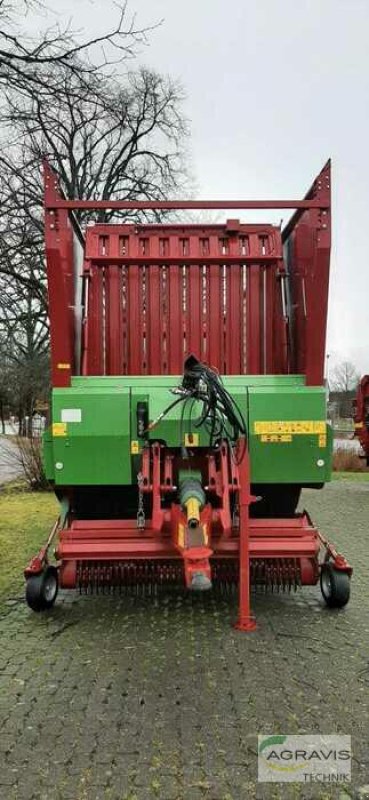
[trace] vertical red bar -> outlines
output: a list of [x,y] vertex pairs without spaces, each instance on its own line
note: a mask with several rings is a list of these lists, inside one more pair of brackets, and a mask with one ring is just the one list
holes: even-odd
[[272,366],[270,370],[273,374],[286,374],[290,373],[288,338],[288,326],[287,305],[286,288],[286,278],[284,274],[284,266],[283,262],[272,268],[274,284],[273,293],[273,320],[272,343]]
[[210,297],[209,270],[209,266],[207,265],[201,268],[200,276],[201,284],[201,360],[207,363],[209,356],[209,336],[208,325],[209,315]]
[[75,309],[74,282],[74,260],[72,232],[67,220],[66,212],[62,212],[65,222],[64,222],[66,230],[65,235],[62,239],[61,250],[62,255],[65,279],[65,283],[68,299],[68,321],[70,333],[70,340],[72,344],[71,364],[72,370],[72,374],[76,374],[77,370],[77,366],[75,362],[75,345],[78,334],[75,330],[75,317],[74,319]]
[[264,302],[265,314],[264,324],[265,326],[265,343],[266,349],[265,356],[266,374],[276,374],[276,360],[273,348],[273,330],[275,330],[275,319],[278,313],[278,308],[276,300],[276,269],[274,264],[269,264],[265,269],[265,298]]
[[141,337],[140,314],[140,269],[138,265],[129,264],[126,269],[127,279],[128,320],[128,351],[129,355],[128,366],[128,374],[133,375],[137,375],[141,374]]
[[118,375],[123,373],[123,348],[122,325],[122,313],[121,268],[116,265],[111,265],[105,269],[105,276],[106,326],[105,340],[106,344],[106,374],[113,375]]
[[260,268],[258,264],[253,264],[249,267],[248,274],[248,333],[247,337],[248,347],[247,354],[248,374],[260,374],[261,370],[260,357]]
[[180,270],[179,266],[175,265],[168,268],[169,294],[169,327],[168,338],[169,360],[168,368],[170,374],[180,374],[183,369],[183,319]]
[[122,306],[122,372],[125,376],[128,372],[129,355],[128,348],[129,335],[128,314],[128,302],[127,279],[127,268],[124,264],[122,268],[122,296],[121,300]]
[[[56,210],[45,207],[45,243],[49,308],[52,380],[53,386],[68,386],[75,368],[74,360],[75,354],[75,341],[77,333],[74,329],[74,309],[73,252],[72,231],[68,219],[68,212],[61,209]],[[45,206],[61,199],[61,195],[56,176],[44,160],[44,196]]]
[[208,358],[210,366],[222,371],[223,357],[223,305],[221,292],[222,288],[221,273],[221,267],[217,264],[211,264],[209,268],[209,278],[210,282],[209,295],[210,295],[208,328],[209,334],[209,354]]
[[169,287],[168,283],[170,266],[160,266],[160,303],[161,337],[161,374],[168,374],[169,352],[170,322],[169,311]]
[[240,456],[239,471],[240,486],[239,497],[239,515],[240,519],[239,528],[239,615],[238,620],[234,627],[244,632],[256,630],[256,623],[251,614],[250,591],[250,553],[249,546],[250,536],[249,505],[251,500],[250,489],[250,477],[249,454],[247,448],[247,443],[245,439],[240,439],[238,443],[238,452]]
[[48,297],[52,356],[51,361],[53,386],[61,387],[70,385],[73,359],[73,341],[70,336],[69,319],[67,312],[69,300],[65,283],[60,255],[57,250],[47,251]]
[[189,333],[187,343],[187,354],[194,354],[197,358],[201,358],[201,318],[200,267],[197,265],[189,265],[188,280],[189,286],[187,316],[188,320],[188,329]]
[[[290,281],[293,306],[293,353],[294,359],[293,370],[297,373],[306,373],[307,323],[306,313],[307,309],[306,300],[306,278],[310,271],[314,255],[314,247],[313,230],[308,223],[309,213],[304,215],[303,220],[292,234],[289,250],[292,256],[291,260],[293,265]],[[314,303],[317,303],[317,298],[314,298]]]
[[328,231],[324,230],[318,232],[314,255],[307,274],[305,286],[306,328],[306,379],[307,385],[317,386],[323,384],[324,378],[324,364],[328,307],[329,274],[330,262],[330,235]]
[[164,511],[161,507],[161,444],[154,444],[152,450],[153,461],[152,478],[152,529],[155,533],[159,533],[161,531],[164,520]]
[[231,235],[228,240],[229,255],[235,256],[235,263],[226,266],[226,300],[225,323],[225,368],[226,374],[240,374],[241,368],[241,284],[240,266],[237,262],[240,256],[239,235]]
[[241,300],[241,318],[242,322],[241,331],[241,374],[247,374],[248,370],[247,350],[248,336],[247,323],[248,325],[248,314],[247,297],[248,287],[247,283],[248,277],[248,271],[247,264],[243,264],[240,268],[241,280],[241,291],[242,295]]
[[103,354],[103,268],[95,265],[91,267],[90,273],[88,295],[88,301],[87,340],[88,344],[87,353],[87,375],[99,375],[103,374],[103,365],[104,363]]
[[226,324],[228,336],[227,337],[227,374],[241,374],[241,337],[242,333],[241,316],[241,304],[242,298],[241,281],[240,266],[235,264],[228,267],[229,273],[228,287],[229,291],[229,296],[227,304],[227,319]]
[[161,316],[160,268],[159,265],[150,265],[146,272],[148,285],[147,289],[148,315],[148,372],[152,375],[157,375],[161,374],[162,358]]

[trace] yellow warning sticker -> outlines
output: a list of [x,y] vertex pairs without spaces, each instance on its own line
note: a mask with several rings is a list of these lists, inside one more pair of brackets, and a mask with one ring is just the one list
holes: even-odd
[[53,423],[52,428],[52,435],[55,437],[63,437],[67,436],[67,424],[62,422],[57,422],[59,423]]
[[363,422],[358,422],[360,423],[355,423],[354,426],[355,429],[362,429],[363,427]]
[[132,455],[136,455],[139,454],[140,451],[139,442],[135,440],[132,440],[131,443],[131,453]]
[[327,445],[327,436],[324,434],[320,434],[318,437],[318,446],[321,448],[325,448]]
[[57,368],[60,370],[68,370],[71,368],[71,364],[66,362],[60,362],[57,364]]
[[323,421],[314,421],[316,420],[302,421],[297,420],[295,421],[254,421],[254,433],[258,435],[303,435],[326,434],[326,423]]
[[186,433],[184,439],[185,448],[186,447],[198,447],[199,445],[199,434],[197,433]]
[[260,438],[262,443],[288,443],[292,442],[292,435],[288,434],[281,434],[267,435],[263,434]]

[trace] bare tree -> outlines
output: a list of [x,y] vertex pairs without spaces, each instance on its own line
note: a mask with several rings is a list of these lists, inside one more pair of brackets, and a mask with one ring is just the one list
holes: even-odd
[[18,416],[20,430],[24,429],[24,418],[31,419],[37,400],[45,398],[48,388],[48,331],[46,289],[44,279],[44,264],[41,234],[33,228],[29,222],[25,225],[20,214],[17,224],[4,204],[0,219],[0,342],[1,346],[0,383],[4,388],[3,395],[3,409]]
[[[35,40],[22,27],[23,18],[31,11],[48,9],[42,0],[0,0],[0,83],[22,92],[31,88],[47,95],[58,90],[54,69],[60,66],[72,75],[78,75],[79,79],[115,66],[133,57],[136,52],[137,45],[145,42],[148,29],[137,26],[135,16],[128,14],[126,2],[116,6],[117,16],[115,25],[97,37],[80,41],[69,23],[63,26],[56,24],[45,29]],[[51,86],[49,78],[53,78]]]
[[[1,354],[0,373],[0,396],[2,428],[4,433],[4,413],[5,409],[18,417],[20,432],[24,433],[31,429],[31,421],[38,401],[44,401],[48,393],[48,328],[45,315],[40,313],[40,305],[30,286],[18,285],[16,281],[11,288],[1,293],[0,302],[0,350]],[[28,424],[24,422],[27,418]]]
[[357,388],[360,376],[355,366],[352,362],[345,360],[336,365],[336,367],[332,370],[330,378],[330,387],[333,391],[342,393],[349,392]]
[[[187,183],[186,148],[187,125],[182,112],[183,91],[177,83],[148,69],[128,70],[118,78],[88,61],[81,64],[81,53],[70,50],[67,57],[54,58],[52,69],[46,57],[37,61],[37,81],[9,79],[0,114],[1,132],[0,151],[0,334],[10,354],[12,369],[19,391],[12,394],[19,416],[30,415],[37,397],[44,391],[48,341],[47,298],[44,261],[41,160],[45,155],[60,175],[67,196],[84,198],[159,199],[175,195]],[[97,215],[85,212],[78,216],[82,226]],[[99,221],[112,220],[112,213],[104,212],[97,217]],[[0,83],[2,79],[1,35],[0,31]],[[0,18],[5,5],[0,1]],[[124,217],[139,218],[125,213]]]
[[160,199],[174,193],[187,182],[184,149],[187,127],[181,111],[183,96],[182,88],[170,79],[147,69],[140,69],[126,75],[120,83],[90,75],[88,85],[65,72],[62,88],[51,102],[46,102],[33,91],[24,96],[9,94],[7,105],[0,117],[4,133],[0,156],[3,178],[3,197],[7,194],[6,213],[14,216],[18,227],[20,212],[23,219],[42,229],[40,213],[42,198],[40,175],[40,161],[45,154],[60,175],[66,194],[71,197],[114,199]]
[[[122,84],[90,74],[88,86],[63,68],[63,88],[48,103],[33,90],[24,95],[9,93],[7,105],[0,116],[3,134],[0,144],[0,296],[8,303],[14,292],[18,297],[26,289],[31,291],[43,317],[47,311],[44,269],[41,159],[45,154],[60,176],[67,196],[84,198],[161,199],[174,194],[187,182],[185,151],[187,127],[181,111],[183,97],[181,87],[171,80],[146,69],[127,74]],[[99,215],[99,221],[112,219],[108,211]],[[85,224],[94,214],[78,215]],[[79,102],[74,101],[78,91]]]

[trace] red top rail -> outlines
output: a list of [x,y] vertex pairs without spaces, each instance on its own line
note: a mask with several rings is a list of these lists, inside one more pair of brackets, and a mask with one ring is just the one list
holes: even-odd
[[119,200],[73,200],[46,198],[45,208],[50,209],[85,210],[92,210],[97,209],[108,210],[199,210],[206,209],[210,210],[273,209],[300,209],[307,210],[316,208],[324,209],[329,207],[329,203],[314,199],[308,200],[192,200],[131,201]]

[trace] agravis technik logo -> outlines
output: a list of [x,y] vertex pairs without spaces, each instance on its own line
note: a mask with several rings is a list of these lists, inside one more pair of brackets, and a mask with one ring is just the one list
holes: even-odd
[[262,782],[303,782],[308,783],[315,782],[344,784],[351,781],[351,737],[338,735],[266,735],[260,734],[258,738],[258,780]]

